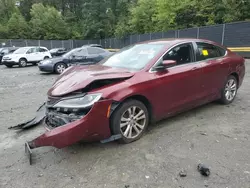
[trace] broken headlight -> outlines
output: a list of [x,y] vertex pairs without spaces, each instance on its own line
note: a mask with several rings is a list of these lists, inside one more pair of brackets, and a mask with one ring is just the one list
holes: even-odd
[[93,94],[88,94],[82,97],[68,99],[62,100],[55,104],[53,107],[58,108],[86,108],[91,106],[101,98],[102,94],[100,93],[95,93]]

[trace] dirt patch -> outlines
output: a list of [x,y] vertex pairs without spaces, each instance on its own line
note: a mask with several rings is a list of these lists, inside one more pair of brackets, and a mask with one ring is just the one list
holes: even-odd
[[[150,126],[145,136],[138,141],[128,145],[120,145],[115,142],[107,144],[94,143],[88,144],[80,143],[61,150],[50,147],[39,148],[34,150],[35,156],[35,164],[30,166],[24,154],[24,142],[39,135],[44,132],[43,127],[37,127],[31,130],[19,133],[6,129],[33,117],[37,109],[46,99],[46,93],[56,78],[55,75],[40,74],[37,67],[19,68],[10,69],[0,66],[0,123],[0,187],[9,188],[45,187],[94,188],[105,187],[109,188],[128,187],[132,188],[143,187],[182,187],[189,188],[214,187],[218,188],[223,187],[233,188],[238,187],[248,188],[250,184],[250,144],[249,140],[250,130],[249,124],[250,120],[250,78],[247,73],[243,84],[234,103],[228,106],[212,103]],[[211,171],[210,177],[204,177],[196,170],[199,163],[207,164]],[[180,177],[178,172],[185,169],[186,177]],[[250,72],[250,66],[247,65],[247,72]]]

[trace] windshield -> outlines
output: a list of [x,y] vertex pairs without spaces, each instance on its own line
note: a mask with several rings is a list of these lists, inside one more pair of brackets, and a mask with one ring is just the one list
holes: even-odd
[[14,54],[24,54],[31,48],[21,48],[17,49],[17,50],[12,53]]
[[7,49],[8,48],[4,49],[0,52],[6,54],[10,51]]
[[75,52],[79,50],[79,48],[75,48],[77,49],[73,49],[63,55],[62,57],[69,57],[70,56]]
[[122,50],[107,58],[100,62],[100,64],[107,66],[121,68],[125,68],[129,69],[138,70],[142,69],[163,49],[164,45],[165,44],[137,44],[127,47],[123,48]]

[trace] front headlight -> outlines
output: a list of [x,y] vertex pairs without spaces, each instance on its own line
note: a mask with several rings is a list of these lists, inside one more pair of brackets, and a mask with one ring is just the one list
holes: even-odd
[[42,63],[40,64],[49,64],[53,62],[50,60],[45,60],[40,62]]
[[83,97],[74,98],[70,99],[63,100],[54,105],[55,108],[84,108],[89,107],[91,106],[101,98],[102,94],[100,93],[97,93],[93,94],[88,94]]

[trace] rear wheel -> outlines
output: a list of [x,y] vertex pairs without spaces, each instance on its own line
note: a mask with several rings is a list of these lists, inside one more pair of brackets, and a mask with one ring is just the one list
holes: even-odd
[[66,64],[62,63],[59,63],[55,65],[55,71],[57,74],[61,74],[67,67]]
[[238,82],[236,78],[234,77],[236,76],[230,75],[227,80],[225,85],[224,86],[224,87],[221,94],[221,103],[225,104],[229,104],[233,102],[236,96],[238,87]]
[[114,135],[121,134],[122,138],[118,141],[121,143],[130,143],[137,140],[141,138],[147,127],[149,122],[149,118],[148,111],[144,104],[142,102],[135,100],[128,100],[115,110],[111,117],[111,129]]
[[27,60],[22,58],[22,59],[19,60],[19,67],[26,67],[27,65]]

